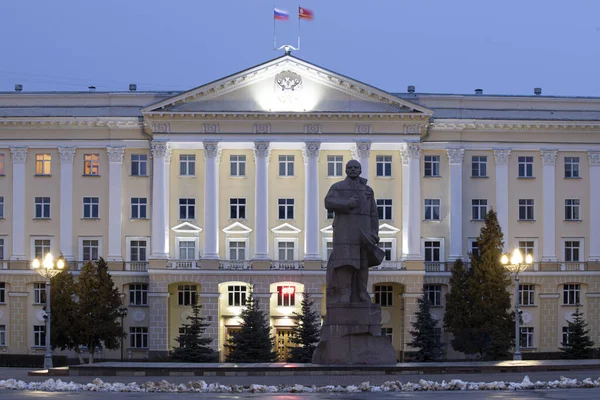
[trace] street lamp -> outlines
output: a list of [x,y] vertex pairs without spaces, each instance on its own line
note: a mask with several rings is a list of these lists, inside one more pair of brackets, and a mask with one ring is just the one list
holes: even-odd
[[52,350],[50,340],[51,318],[51,308],[50,289],[51,279],[62,271],[65,265],[64,261],[61,257],[54,261],[52,254],[48,252],[41,263],[37,258],[33,260],[32,265],[33,269],[39,274],[46,279],[46,352],[44,358],[44,368],[49,369],[53,367],[52,358]]
[[[124,318],[127,316],[128,308],[124,306],[124,301],[126,297],[125,293],[120,294],[122,304],[120,308],[119,306],[118,313],[119,318],[120,316],[121,322],[121,327],[123,330],[124,326]],[[121,341],[120,345],[121,355],[121,361],[123,361],[124,357],[123,345],[124,340],[124,336],[122,334],[121,337]]]
[[510,261],[506,254],[502,255],[501,259],[501,263],[506,266],[507,269],[515,275],[515,308],[516,312],[515,319],[515,351],[513,355],[513,360],[522,360],[520,349],[520,304],[519,291],[519,274],[530,266],[533,261],[533,257],[529,254],[526,255],[525,262],[518,248],[513,251]]

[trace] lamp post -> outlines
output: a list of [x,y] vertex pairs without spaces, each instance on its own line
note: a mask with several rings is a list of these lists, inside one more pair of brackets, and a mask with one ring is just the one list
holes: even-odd
[[44,368],[49,369],[53,367],[52,358],[52,350],[50,340],[51,318],[51,303],[50,292],[51,279],[62,271],[65,265],[64,261],[61,257],[54,261],[52,254],[48,252],[41,263],[37,258],[33,260],[32,265],[33,269],[39,274],[46,279],[46,330],[45,334],[46,338],[46,352],[44,358]]
[[515,309],[516,313],[515,318],[515,351],[513,355],[513,360],[522,360],[520,349],[520,309],[519,286],[519,274],[530,266],[533,261],[533,257],[529,254],[526,255],[525,262],[518,248],[513,251],[510,261],[506,254],[502,255],[501,259],[501,263],[506,266],[507,269],[515,275]]
[[[118,314],[121,320],[121,327],[123,330],[124,326],[124,319],[127,315],[128,311],[128,309],[124,304],[125,299],[126,295],[127,294],[123,293],[120,295],[122,304],[119,308],[118,310]],[[124,349],[123,351],[124,338],[122,334],[121,336],[120,347],[121,353],[121,357],[120,358],[122,362],[124,358]]]

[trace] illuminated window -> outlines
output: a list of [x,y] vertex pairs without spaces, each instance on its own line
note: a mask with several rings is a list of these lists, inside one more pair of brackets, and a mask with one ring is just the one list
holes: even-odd
[[99,154],[84,154],[84,175],[89,176],[98,176],[99,174]]
[[36,170],[35,174],[38,175],[50,175],[51,171],[51,155],[49,154],[36,154]]
[[295,286],[277,286],[278,298],[278,306],[295,306]]
[[247,286],[241,285],[228,285],[228,306],[243,306],[246,304],[247,290]]
[[0,154],[0,175],[5,175],[5,156],[4,154]]

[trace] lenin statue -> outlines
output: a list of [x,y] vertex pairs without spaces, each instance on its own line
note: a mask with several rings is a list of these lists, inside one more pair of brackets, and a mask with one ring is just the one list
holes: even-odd
[[362,172],[360,162],[351,159],[346,166],[346,177],[343,181],[333,184],[325,198],[325,208],[334,212],[333,233],[333,250],[328,260],[326,280],[326,313],[319,343],[313,355],[312,362],[316,364],[394,364],[396,360],[395,352],[391,343],[387,337],[381,336],[381,309],[379,305],[372,303],[367,286],[369,268],[381,264],[386,253],[378,247],[379,238],[378,234],[379,220],[373,189],[366,184],[366,179],[359,177]]

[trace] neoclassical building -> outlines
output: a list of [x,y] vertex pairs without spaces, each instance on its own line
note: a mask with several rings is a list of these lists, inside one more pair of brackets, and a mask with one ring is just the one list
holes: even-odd
[[[378,200],[381,246],[386,252],[386,262],[371,271],[369,285],[373,298],[383,309],[382,331],[389,336],[401,359],[406,348],[417,299],[425,290],[441,328],[452,262],[479,250],[475,241],[488,209],[497,210],[507,251],[518,248],[534,257],[534,264],[521,274],[522,344],[524,352],[556,352],[568,334],[567,323],[578,303],[590,324],[593,340],[600,340],[600,98],[525,96],[422,94],[410,87],[406,93],[389,93],[286,54],[270,61],[182,93],[129,91],[119,92],[13,92],[0,94],[0,354],[44,354],[44,280],[31,268],[32,259],[62,252],[75,276],[86,261],[106,258],[127,310],[125,356],[134,359],[164,355],[171,348],[196,299],[211,324],[207,332],[223,357],[227,335],[239,327],[239,314],[250,290],[269,316],[278,350],[283,358],[289,349],[289,335],[303,292],[311,292],[317,310],[324,316],[325,261],[331,249],[333,216],[324,209],[323,199],[330,185],[344,177],[344,164],[352,158],[360,161]],[[103,350],[102,357],[117,358],[120,352]],[[458,357],[448,345],[447,357]]]

